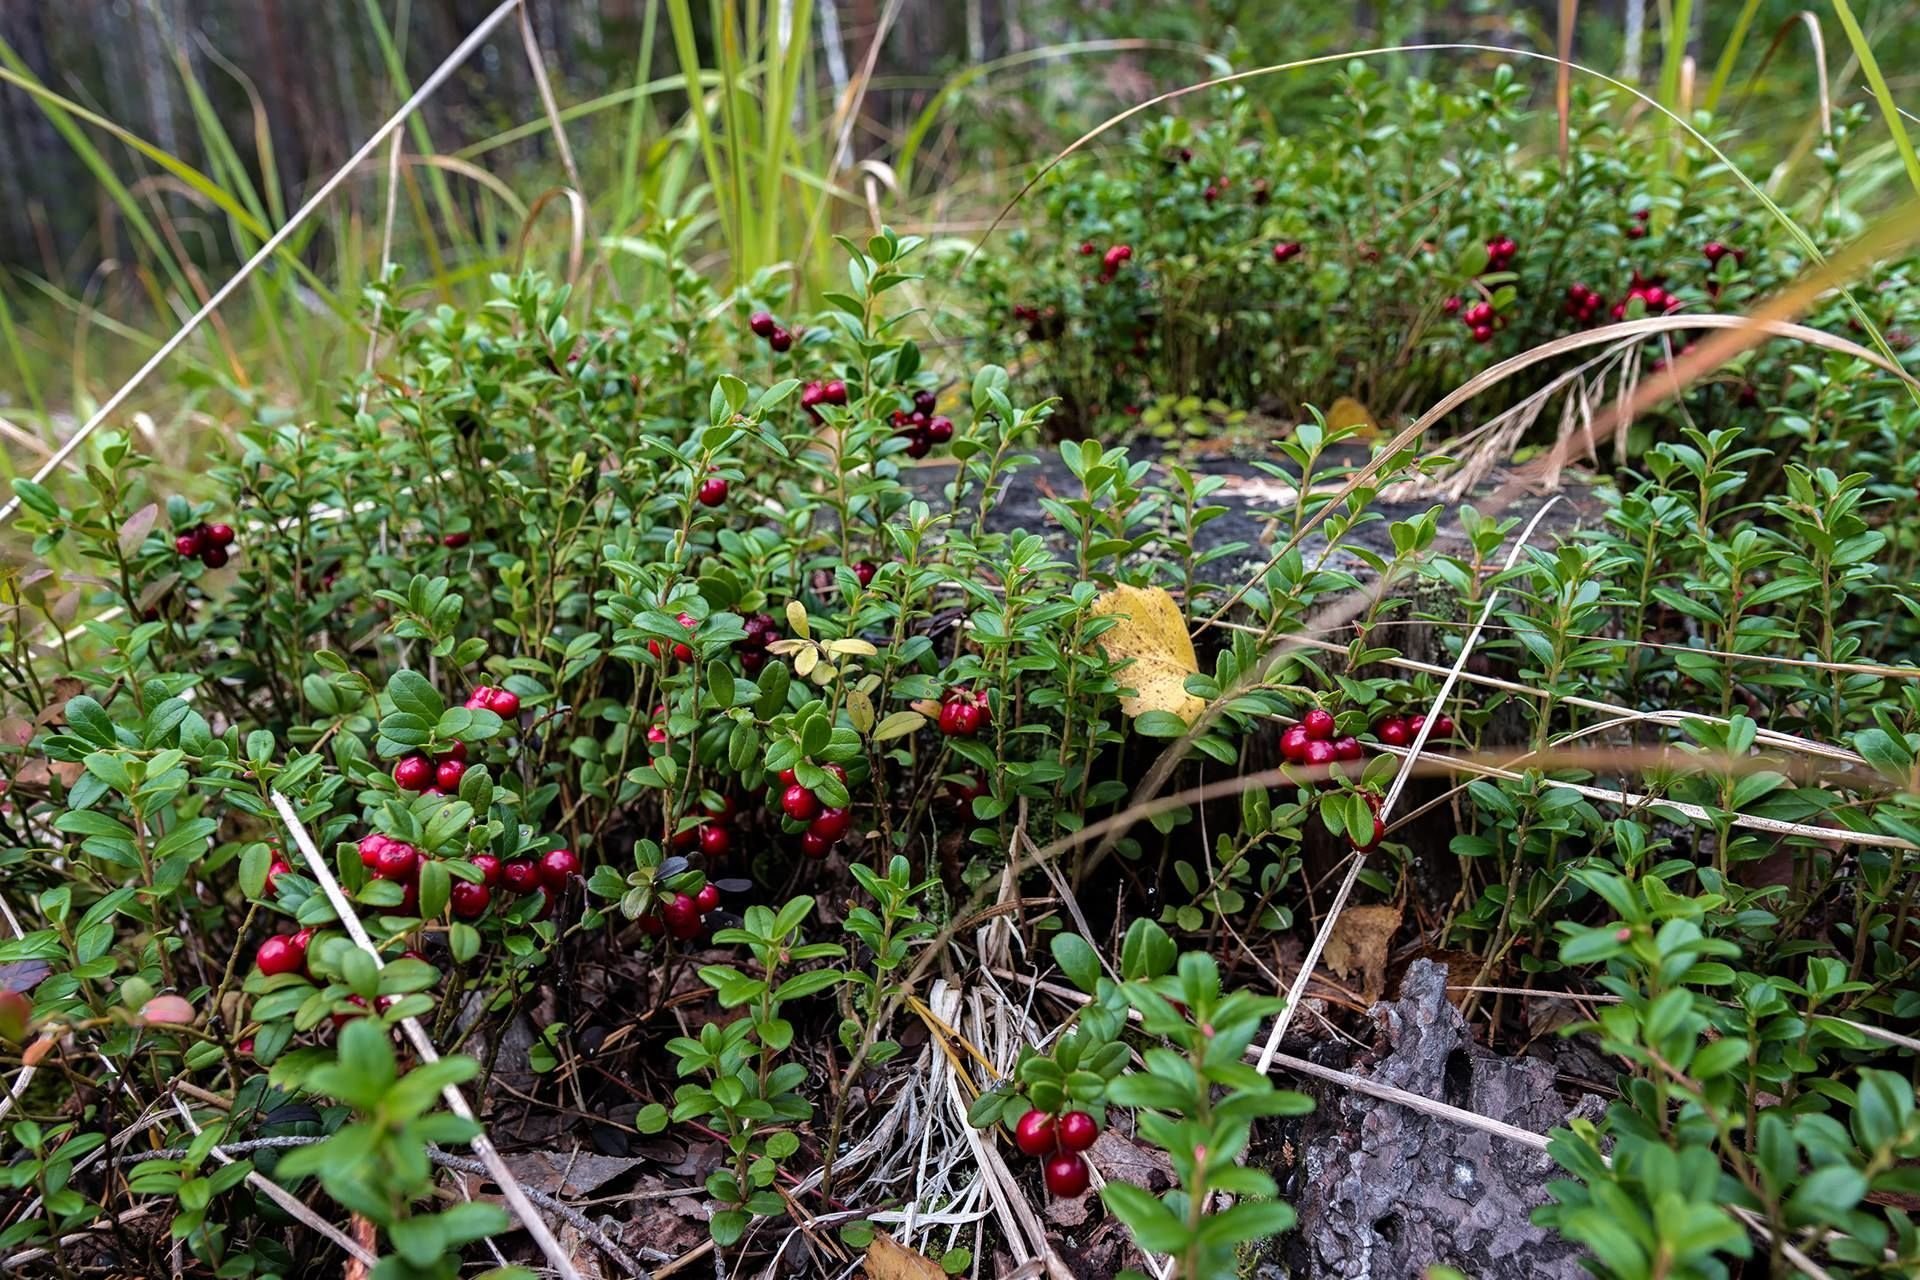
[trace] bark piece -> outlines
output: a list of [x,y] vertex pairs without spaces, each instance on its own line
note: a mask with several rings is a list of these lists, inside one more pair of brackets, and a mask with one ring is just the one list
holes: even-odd
[[[1573,1280],[1584,1275],[1580,1250],[1530,1222],[1532,1210],[1547,1200],[1544,1185],[1559,1173],[1547,1154],[1387,1102],[1313,1085],[1319,1107],[1301,1128],[1289,1194],[1301,1221],[1284,1248],[1292,1274],[1360,1280],[1403,1280],[1438,1262],[1484,1280]],[[1446,996],[1447,969],[1422,959],[1408,968],[1399,999],[1373,1006],[1381,1056],[1364,1073],[1374,1079],[1541,1133],[1566,1121],[1571,1111],[1556,1089],[1554,1067],[1539,1059],[1497,1057],[1473,1045],[1465,1022]],[[1572,1112],[1597,1115],[1601,1100],[1586,1096]]]

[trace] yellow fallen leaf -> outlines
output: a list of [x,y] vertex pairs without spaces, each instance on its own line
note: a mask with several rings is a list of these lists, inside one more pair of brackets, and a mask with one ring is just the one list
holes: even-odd
[[877,1233],[866,1250],[865,1269],[868,1280],[945,1280],[945,1273],[940,1266],[920,1254],[906,1248],[884,1233]]
[[1184,680],[1198,671],[1197,660],[1184,617],[1170,594],[1160,587],[1140,588],[1121,584],[1098,596],[1091,607],[1093,616],[1120,615],[1120,621],[1095,641],[1111,661],[1133,660],[1118,678],[1137,692],[1120,698],[1123,712],[1134,717],[1151,710],[1169,711],[1190,725],[1205,707],[1204,700],[1185,691]]
[[1328,426],[1335,429],[1358,426],[1373,432],[1380,430],[1377,421],[1365,405],[1356,399],[1344,396],[1337,399],[1327,413],[1326,418]]

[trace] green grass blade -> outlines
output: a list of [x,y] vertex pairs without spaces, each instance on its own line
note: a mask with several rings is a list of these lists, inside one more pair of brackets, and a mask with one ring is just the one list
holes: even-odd
[[1902,121],[1898,105],[1874,55],[1871,45],[1857,21],[1847,0],[1834,0],[1835,8],[1901,157],[1909,178],[1916,191],[1920,193],[1920,159]]

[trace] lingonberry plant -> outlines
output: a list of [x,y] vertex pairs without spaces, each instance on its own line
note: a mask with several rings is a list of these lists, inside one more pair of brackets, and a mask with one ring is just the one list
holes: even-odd
[[[296,429],[265,405],[199,476],[171,477],[109,429],[67,481],[18,484],[18,528],[45,565],[2,583],[0,1060],[10,1077],[0,1263],[79,1273],[287,1275],[336,1267],[335,1246],[262,1188],[289,1192],[392,1275],[448,1276],[492,1248],[532,1261],[497,1209],[454,1202],[436,1175],[479,1130],[433,1103],[460,1081],[495,1139],[602,1145],[692,1204],[728,1272],[848,1268],[821,1225],[1028,1231],[1008,1188],[1125,1225],[1113,1266],[1207,1280],[1254,1267],[1250,1244],[1286,1233],[1314,1186],[1304,1099],[1247,1061],[1302,966],[1325,1025],[1363,1043],[1363,1010],[1413,957],[1443,956],[1479,1054],[1552,1056],[1551,1025],[1583,1039],[1577,1077],[1608,1097],[1548,1140],[1565,1174],[1531,1204],[1603,1276],[1718,1276],[1813,1265],[1831,1276],[1908,1275],[1920,1261],[1913,1225],[1920,723],[1915,382],[1896,360],[1917,307],[1910,261],[1810,305],[1830,350],[1776,343],[1751,351],[1588,451],[1586,482],[1538,526],[1400,426],[1504,357],[1634,319],[1747,308],[1835,242],[1861,210],[1833,205],[1796,235],[1685,135],[1653,148],[1614,98],[1574,95],[1564,153],[1510,72],[1452,90],[1349,70],[1327,115],[1283,132],[1248,99],[1210,123],[1164,118],[1048,181],[1031,225],[947,280],[941,251],[888,229],[836,241],[826,288],[769,268],[724,289],[695,267],[689,219],[661,216],[628,241],[651,286],[600,306],[534,270],[496,276],[474,308],[388,275],[367,289],[376,371],[339,382],[332,413]],[[1622,338],[1554,434],[1534,370],[1471,383],[1502,455],[1576,437],[1596,399],[1670,373],[1689,332]],[[1242,467],[1152,442],[1217,429],[1260,451]],[[1377,967],[1356,961],[1348,895],[1376,927]],[[1126,1148],[1153,1147],[1171,1181],[1129,1182]],[[393,1034],[409,1018],[449,1056],[424,1065]],[[1841,110],[1821,163],[1834,175],[1859,114]],[[1548,1018],[1538,1005],[1594,998],[1591,1016]],[[619,1267],[627,1246],[566,1220]],[[1131,405],[1147,437],[1111,438]]]

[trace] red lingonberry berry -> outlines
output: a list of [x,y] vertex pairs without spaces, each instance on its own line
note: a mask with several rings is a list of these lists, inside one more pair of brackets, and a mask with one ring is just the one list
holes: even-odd
[[824,858],[831,848],[833,842],[809,830],[802,835],[800,845],[802,853],[808,858],[817,859]]
[[1331,764],[1336,758],[1333,745],[1330,741],[1321,739],[1310,739],[1306,744],[1304,761],[1308,766],[1321,767]]
[[259,972],[268,977],[298,971],[304,963],[304,950],[295,946],[292,938],[284,935],[276,935],[263,941],[256,952],[255,965]]
[[1090,1181],[1087,1167],[1081,1156],[1071,1153],[1061,1153],[1048,1160],[1045,1167],[1044,1179],[1048,1192],[1057,1198],[1068,1199],[1080,1196],[1087,1190]]
[[1362,760],[1364,754],[1362,746],[1356,737],[1348,735],[1333,740],[1334,759],[1346,762]]
[[476,853],[468,860],[482,875],[481,883],[489,887],[497,886],[501,882],[502,872],[502,864],[496,856],[488,853]]
[[1302,245],[1297,242],[1288,241],[1275,244],[1272,250],[1272,257],[1276,263],[1285,263],[1298,256],[1302,251]]
[[823,808],[809,825],[809,831],[819,835],[830,841],[836,841],[843,837],[850,828],[852,820],[850,810],[845,807]]
[[581,873],[582,865],[578,855],[566,848],[559,848],[547,852],[539,859],[538,870],[540,883],[549,890],[557,892],[565,887],[571,879]]
[[458,549],[467,545],[471,537],[470,533],[463,531],[448,533],[442,536],[441,541],[443,546],[449,549]]
[[281,859],[274,859],[270,864],[264,880],[264,892],[269,896],[273,896],[277,893],[276,884],[279,877],[292,871],[291,865]]
[[1441,305],[1444,313],[1450,315],[1458,314],[1463,307],[1462,299],[1456,295],[1450,295],[1444,299]]
[[1056,1141],[1054,1116],[1033,1108],[1023,1114],[1015,1124],[1014,1141],[1019,1150],[1028,1156],[1041,1156],[1053,1150]]
[[1283,758],[1291,763],[1304,763],[1307,755],[1308,738],[1304,726],[1297,724],[1288,726],[1282,733],[1279,746]]
[[174,544],[177,553],[183,557],[195,557],[199,555],[202,544],[202,539],[200,535],[194,532],[186,532],[175,537]]
[[727,856],[731,846],[731,835],[728,827],[710,823],[699,828],[698,840],[701,852],[710,858],[721,858]]
[[1335,727],[1335,721],[1333,715],[1325,709],[1316,707],[1308,710],[1300,722],[1310,739],[1318,740],[1331,738]]
[[766,311],[757,311],[750,316],[748,322],[750,330],[754,335],[763,338],[768,338],[777,330],[777,324],[774,317]]
[[701,484],[697,493],[697,500],[701,505],[711,508],[718,507],[726,501],[729,490],[728,480],[718,476],[711,476]]
[[852,570],[860,586],[864,588],[870,586],[877,572],[877,567],[872,561],[860,561],[853,566]]
[[708,881],[698,892],[695,896],[695,901],[698,911],[703,915],[717,908],[721,899],[720,891],[714,883]]
[[1431,737],[1440,738],[1452,738],[1456,731],[1456,724],[1450,716],[1443,714],[1435,716]]
[[1060,1146],[1067,1152],[1080,1152],[1089,1149],[1098,1137],[1099,1126],[1090,1113],[1082,1111],[1070,1111],[1060,1117],[1057,1127],[1057,1135]]
[[915,411],[931,416],[937,406],[937,397],[933,391],[924,388],[915,391],[913,395],[913,403]]
[[945,444],[951,440],[954,432],[954,423],[946,416],[933,416],[927,423],[924,430],[927,438],[934,445]]
[[456,792],[467,767],[461,760],[445,759],[435,767],[435,785],[444,792]]
[[781,807],[786,816],[794,821],[809,822],[819,814],[820,808],[819,802],[813,792],[805,786],[795,783],[784,790],[781,799]]
[[389,842],[389,838],[382,833],[370,833],[359,842],[357,847],[362,866],[370,871],[376,864],[380,850]]
[[669,933],[676,938],[686,939],[698,933],[700,922],[700,913],[696,900],[692,897],[683,893],[676,893],[671,899],[664,903],[661,909],[662,918]]
[[397,841],[389,841],[380,851],[372,873],[378,878],[405,884],[413,880],[417,875],[420,860],[418,852],[412,845]]
[[1383,743],[1393,746],[1405,746],[1410,739],[1409,727],[1405,719],[1397,716],[1391,716],[1380,721],[1375,727],[1375,733]]
[[398,760],[391,771],[396,784],[404,790],[423,791],[434,783],[435,769],[431,761],[423,755],[411,755]]
[[767,337],[768,344],[773,351],[781,353],[787,352],[793,344],[793,336],[791,332],[783,328],[776,326]]
[[224,567],[229,561],[229,553],[225,548],[214,546],[209,546],[202,549],[200,553],[200,559],[204,566],[210,569],[218,569]]
[[485,912],[491,901],[491,890],[486,883],[458,880],[451,885],[449,900],[453,914],[460,919],[469,920],[477,918]]
[[823,387],[823,394],[824,402],[835,405],[845,405],[848,401],[848,391],[844,380],[834,379],[826,382]]
[[1385,834],[1385,823],[1376,813],[1372,820],[1372,828],[1371,837],[1364,842],[1357,840],[1353,842],[1355,849],[1361,852],[1369,852],[1378,846]]
[[206,538],[213,546],[224,547],[230,546],[235,540],[235,532],[232,526],[222,523],[207,526],[205,533]]
[[502,880],[505,887],[517,895],[529,894],[540,888],[540,875],[538,866],[530,859],[516,859],[504,863],[501,868]]

